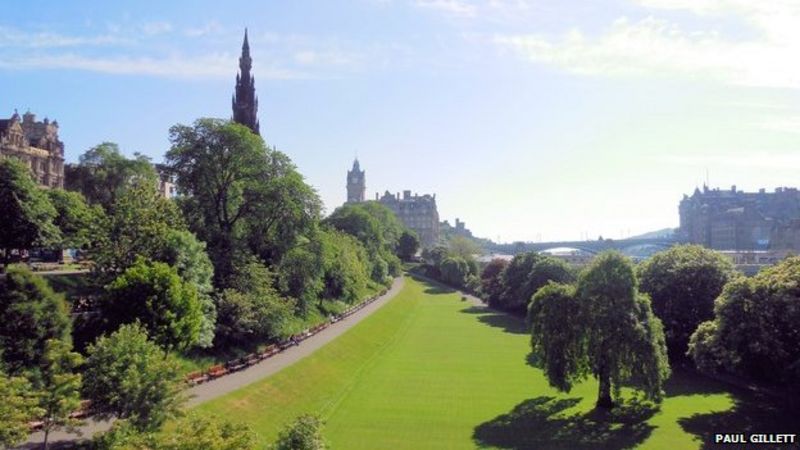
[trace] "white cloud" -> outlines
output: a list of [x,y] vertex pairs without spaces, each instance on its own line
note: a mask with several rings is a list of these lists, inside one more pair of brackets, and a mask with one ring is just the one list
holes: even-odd
[[[228,54],[212,54],[199,57],[173,56],[164,58],[146,57],[90,57],[74,54],[34,56],[25,58],[0,60],[0,69],[62,69],[81,70],[119,75],[138,75],[177,78],[231,78],[235,75],[236,57]],[[254,69],[258,72],[259,78],[282,79],[309,78],[304,73],[256,65]]]
[[148,22],[144,23],[141,27],[142,31],[145,35],[152,36],[163,34],[170,32],[173,28],[169,22],[161,21],[156,21],[152,22]]
[[477,12],[477,8],[475,4],[462,0],[415,0],[414,5],[421,8],[429,9],[439,11],[451,16],[470,17],[474,17]]
[[578,29],[569,30],[557,38],[537,34],[523,35],[497,35],[492,39],[496,44],[514,51],[523,57],[532,61],[556,66],[573,73],[609,75],[677,75],[695,78],[719,80],[730,84],[800,88],[800,59],[796,58],[800,51],[800,5],[787,2],[750,2],[742,0],[679,0],[673,3],[662,0],[636,0],[641,6],[660,9],[684,9],[700,15],[717,14],[729,14],[744,21],[753,31],[753,36],[743,37],[726,35],[714,27],[696,30],[689,30],[677,23],[652,16],[636,21],[621,17],[597,36],[589,35]]
[[9,48],[18,47],[25,48],[47,48],[70,47],[115,45],[131,43],[133,40],[111,34],[92,36],[71,36],[50,32],[28,32],[11,27],[0,26],[0,48]]
[[222,31],[222,27],[217,21],[211,21],[200,27],[189,27],[184,30],[184,35],[191,37],[199,37],[208,35],[218,33]]

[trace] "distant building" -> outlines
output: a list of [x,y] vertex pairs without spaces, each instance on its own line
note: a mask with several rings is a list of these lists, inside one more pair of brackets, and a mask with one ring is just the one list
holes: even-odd
[[239,72],[236,77],[236,81],[235,92],[232,100],[233,118],[234,122],[247,126],[256,134],[260,134],[260,124],[257,116],[258,104],[258,99],[255,94],[254,78],[251,74],[252,62],[248,40],[247,29],[245,31],[241,56],[239,59]]
[[416,232],[423,247],[429,247],[435,245],[439,238],[439,217],[435,199],[435,195],[430,195],[426,194],[421,196],[416,194],[412,196],[410,190],[405,190],[402,197],[398,194],[394,195],[387,191],[380,197],[376,193],[376,200],[391,209],[406,226]]
[[679,237],[689,242],[720,250],[763,250],[800,249],[800,191],[795,188],[778,188],[773,192],[769,193],[762,189],[757,192],[747,192],[737,191],[734,185],[730,190],[710,189],[704,186],[702,191],[697,188],[691,196],[684,196],[679,205],[680,220]]
[[16,110],[11,118],[6,120],[0,120],[0,157],[15,157],[28,164],[31,169],[34,179],[42,186],[58,188],[64,188],[64,144],[58,139],[58,121],[51,122],[46,118],[41,122],[36,121],[35,115],[29,112],[25,113],[21,120]]
[[440,223],[440,230],[446,235],[460,236],[468,238],[472,238],[473,236],[472,232],[466,228],[465,223],[456,218],[455,221],[455,227],[450,225],[449,221],[446,220]]
[[365,171],[360,169],[359,161],[355,158],[352,169],[347,172],[347,203],[356,203],[365,201],[366,184],[365,183]]
[[162,164],[153,164],[154,167],[158,175],[158,183],[157,187],[160,194],[165,198],[174,198],[177,194],[175,176],[168,168],[168,167]]

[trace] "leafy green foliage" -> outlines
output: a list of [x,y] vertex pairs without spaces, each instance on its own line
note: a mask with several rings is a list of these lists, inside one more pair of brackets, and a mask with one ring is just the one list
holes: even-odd
[[716,302],[713,320],[701,324],[691,338],[688,351],[700,369],[711,371],[724,371],[756,380],[777,383],[796,384],[800,378],[800,331],[797,325],[800,321],[800,257],[792,257],[749,278],[738,278],[727,284]]
[[323,278],[324,284],[323,297],[329,299],[338,299],[350,303],[357,301],[366,290],[371,275],[368,271],[370,266],[366,250],[355,238],[347,234],[334,230],[323,230],[319,236],[322,242],[323,267],[324,273]]
[[141,183],[149,183],[152,187],[156,185],[158,175],[147,157],[136,153],[132,159],[127,158],[121,153],[117,144],[109,142],[104,142],[81,154],[78,166],[67,167],[66,190],[81,192],[89,204],[102,206],[105,210],[111,210],[116,203],[119,197],[129,186]]
[[37,186],[31,176],[30,169],[23,163],[13,158],[0,158],[0,209],[3,215],[3,224],[0,228],[0,249],[5,253],[4,267],[9,263],[11,249],[28,249],[34,246],[45,246],[57,244],[60,239],[60,232],[53,222],[57,214],[45,192]]
[[54,223],[61,232],[62,239],[59,245],[63,248],[81,249],[89,246],[93,241],[97,232],[96,226],[104,221],[104,211],[99,205],[89,206],[82,195],[78,192],[68,191],[54,188],[47,191],[49,199],[57,213]]
[[217,315],[215,304],[212,297],[213,289],[213,266],[206,252],[205,244],[197,239],[194,234],[186,230],[171,229],[167,233],[163,248],[155,259],[164,262],[177,269],[178,274],[184,282],[196,288],[202,312],[202,320],[196,345],[203,348],[212,346]]
[[46,342],[51,339],[69,341],[71,325],[68,306],[62,295],[55,293],[43,278],[34,274],[25,266],[13,265],[8,268],[5,278],[0,280],[0,350],[3,349],[2,358],[11,374],[20,374],[28,370],[37,371],[44,361]]
[[103,336],[88,348],[88,355],[84,377],[83,392],[86,398],[92,401],[92,407],[99,419],[107,419],[114,417],[128,420],[137,430],[152,430],[158,428],[167,419],[174,416],[179,410],[184,399],[181,393],[181,380],[178,366],[174,359],[157,345],[149,340],[144,329],[138,323],[123,326],[109,336]]
[[503,291],[502,274],[505,269],[509,264],[507,260],[496,258],[490,261],[481,273],[480,278],[481,285],[480,290],[483,297],[491,307],[499,307],[500,299]]
[[248,344],[274,338],[283,337],[286,326],[294,311],[294,304],[288,299],[281,297],[273,287],[273,274],[262,264],[250,258],[245,260],[237,261],[234,276],[230,281],[232,287],[224,290],[218,298],[217,309],[218,315],[216,335],[217,342],[227,344]]
[[733,264],[720,254],[697,245],[681,245],[656,254],[637,267],[642,291],[650,295],[654,313],[663,321],[670,360],[677,361],[685,358],[689,339],[700,323],[712,319],[714,314],[714,301],[722,292],[724,286],[734,275]]
[[153,260],[167,248],[167,239],[171,230],[184,228],[184,224],[179,211],[174,203],[159,194],[154,184],[147,181],[137,181],[117,195],[117,201],[111,205],[107,220],[102,224],[99,242],[90,252],[95,272],[99,276],[101,284],[108,283],[131,266],[140,258]]
[[190,414],[171,423],[167,429],[154,433],[142,433],[125,421],[116,422],[111,430],[95,437],[92,446],[93,450],[250,450],[255,450],[255,434],[247,425],[235,423],[210,416]]
[[550,283],[538,290],[529,307],[527,322],[531,327],[531,343],[534,355],[540,362],[550,384],[560,390],[569,391],[574,385],[587,377],[590,373],[587,355],[587,338],[583,325],[587,318],[579,316],[583,311],[574,286]]
[[81,375],[73,372],[82,362],[82,356],[71,351],[71,345],[63,341],[52,339],[47,341],[41,371],[41,391],[38,399],[40,408],[43,412],[42,416],[44,436],[44,447],[47,448],[49,434],[53,431],[64,428],[71,430],[82,424],[81,420],[69,416],[80,407]]
[[466,261],[460,257],[456,256],[452,256],[444,259],[439,268],[441,278],[444,282],[454,286],[461,287],[465,286],[467,278],[470,274],[470,268]]
[[400,258],[407,261],[411,260],[416,254],[420,246],[420,242],[416,233],[410,230],[404,230],[400,236],[397,247],[397,253]]
[[296,299],[298,312],[302,314],[307,313],[310,307],[320,296],[324,288],[324,283],[323,279],[324,269],[322,258],[322,245],[318,235],[304,245],[293,248],[286,253],[277,269],[279,280],[278,284],[282,293]]
[[299,417],[291,424],[281,431],[275,444],[272,448],[275,450],[323,450],[328,447],[322,435],[322,429],[323,423],[317,416],[305,414]]
[[0,418],[0,447],[11,447],[20,443],[29,435],[29,422],[41,416],[42,410],[38,407],[36,395],[29,381],[22,377],[10,377],[0,369]]
[[197,342],[203,320],[203,310],[194,285],[184,282],[178,274],[176,269],[164,263],[157,262],[149,263],[141,259],[112,282],[107,288],[106,297],[102,304],[103,316],[108,323],[108,329],[112,330],[123,324],[138,322],[145,328],[152,339],[165,349],[186,349]]
[[287,157],[282,153],[269,149],[260,138],[242,125],[218,119],[200,119],[192,126],[176,125],[170,129],[171,148],[165,157],[171,169],[176,175],[178,187],[186,197],[181,204],[191,228],[208,246],[215,268],[215,285],[219,288],[228,288],[234,271],[234,260],[244,253],[253,252],[268,263],[277,263],[285,252],[293,246],[297,237],[314,224],[318,217],[321,204],[315,192],[305,184]]
[[527,281],[533,267],[542,257],[536,252],[516,254],[502,273],[502,279],[503,291],[500,297],[500,305],[502,309],[522,313],[527,310],[527,306],[533,294]]
[[617,252],[604,252],[597,256],[583,273],[578,281],[577,294],[584,309],[580,317],[585,318],[588,363],[600,384],[598,406],[612,406],[610,392],[612,388],[618,393],[623,384],[635,384],[651,399],[661,401],[662,387],[670,373],[661,321],[653,315],[649,298],[638,293],[637,282],[632,263]]

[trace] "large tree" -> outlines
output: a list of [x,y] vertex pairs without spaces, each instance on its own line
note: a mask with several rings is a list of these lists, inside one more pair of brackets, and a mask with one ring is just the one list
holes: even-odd
[[689,338],[701,322],[711,320],[714,314],[714,301],[722,292],[724,286],[734,275],[734,267],[728,259],[716,252],[697,245],[681,245],[656,254],[637,267],[642,291],[650,295],[654,312],[663,322],[670,360],[674,362],[685,359]]
[[410,230],[404,230],[402,233],[398,241],[397,248],[397,253],[400,258],[407,261],[411,260],[416,254],[420,245],[419,239],[416,233]]
[[101,226],[97,244],[91,250],[90,255],[101,284],[108,283],[131,266],[140,258],[156,260],[166,251],[171,230],[181,230],[186,228],[180,213],[173,201],[163,198],[158,192],[154,183],[143,181],[135,181],[132,185],[120,193],[112,206],[107,218]]
[[81,420],[71,417],[72,413],[80,408],[81,375],[73,371],[82,363],[82,356],[71,351],[71,345],[63,341],[52,339],[47,341],[45,348],[45,354],[41,370],[41,390],[38,400],[43,413],[42,417],[44,436],[44,449],[48,448],[48,438],[51,432],[64,428],[71,430],[81,424]]
[[10,261],[12,250],[25,250],[35,246],[47,246],[57,244],[60,239],[60,232],[53,222],[57,214],[55,210],[44,191],[38,187],[32,178],[30,170],[25,164],[13,158],[0,158],[0,210],[3,216],[3,223],[0,227],[0,249],[4,253],[3,268],[4,270]]
[[83,391],[86,398],[92,401],[92,407],[99,419],[117,418],[129,420],[132,425],[140,430],[154,430],[179,411],[184,399],[179,368],[175,360],[155,343],[149,340],[147,334],[139,324],[124,325],[109,336],[103,336],[88,348],[88,355],[84,377]]
[[29,422],[41,417],[42,412],[37,403],[37,397],[29,381],[23,377],[10,377],[0,369],[0,417],[0,447],[4,448],[16,445],[25,440],[30,432]]
[[47,191],[50,201],[57,213],[54,223],[61,232],[62,237],[60,248],[80,249],[89,246],[95,239],[99,224],[104,222],[104,211],[99,205],[89,206],[82,195],[78,192],[69,191],[54,188]]
[[483,298],[491,307],[498,307],[503,290],[502,277],[502,273],[509,264],[507,260],[498,258],[493,258],[486,266],[481,273],[480,277],[481,281],[481,285],[480,290]]
[[174,349],[183,350],[195,344],[199,337],[203,319],[202,307],[195,286],[183,281],[175,268],[160,262],[148,262],[141,259],[107,286],[105,299],[102,303],[103,316],[108,322],[108,329],[115,329],[122,324],[138,322],[145,328],[152,339],[164,348],[170,350]]
[[89,203],[99,205],[108,210],[115,205],[120,194],[136,182],[145,181],[155,186],[157,179],[157,174],[148,157],[136,153],[132,159],[125,157],[121,152],[117,144],[109,142],[104,142],[84,152],[80,157],[78,166],[71,166],[67,168],[66,189],[81,192]]
[[184,196],[181,202],[193,231],[207,243],[215,266],[215,285],[220,288],[228,287],[233,273],[233,262],[240,252],[254,252],[268,263],[277,262],[284,253],[295,244],[295,239],[314,223],[319,214],[320,202],[315,192],[305,184],[286,155],[268,148],[261,138],[242,125],[220,119],[198,119],[193,126],[177,125],[170,129],[171,148],[166,155],[167,163],[177,177],[177,184]]
[[527,309],[528,305],[533,294],[528,283],[529,276],[535,264],[544,257],[535,252],[516,254],[502,273],[502,279],[503,291],[500,297],[499,307],[518,314],[523,314]]
[[716,302],[713,320],[702,323],[690,339],[689,352],[701,369],[709,371],[723,371],[757,380],[773,383],[784,383],[797,386],[800,381],[800,273],[800,257],[791,257],[777,265],[763,270],[751,278],[740,277],[727,284]]
[[652,400],[661,401],[663,383],[670,374],[661,322],[653,313],[647,296],[639,293],[633,267],[629,260],[615,252],[607,252],[599,255],[581,275],[574,293],[568,288],[551,286],[540,290],[533,298],[529,314],[532,330],[532,343],[534,354],[542,361],[551,384],[560,389],[567,390],[576,382],[591,374],[599,381],[597,406],[601,408],[613,407],[612,390],[617,397],[622,385],[632,385],[641,389]]
[[71,324],[68,306],[63,296],[54,292],[43,278],[32,273],[28,268],[18,265],[11,265],[4,279],[0,279],[0,349],[3,349],[2,358],[11,374],[19,374],[25,371],[37,372],[43,361],[46,342],[50,339],[66,341],[70,340]]

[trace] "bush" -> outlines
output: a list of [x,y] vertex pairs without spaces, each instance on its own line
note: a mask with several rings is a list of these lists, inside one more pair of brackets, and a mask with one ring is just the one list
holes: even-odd
[[328,447],[322,435],[322,429],[323,423],[317,416],[311,415],[302,415],[291,424],[281,431],[274,446],[274,450],[322,450]]

